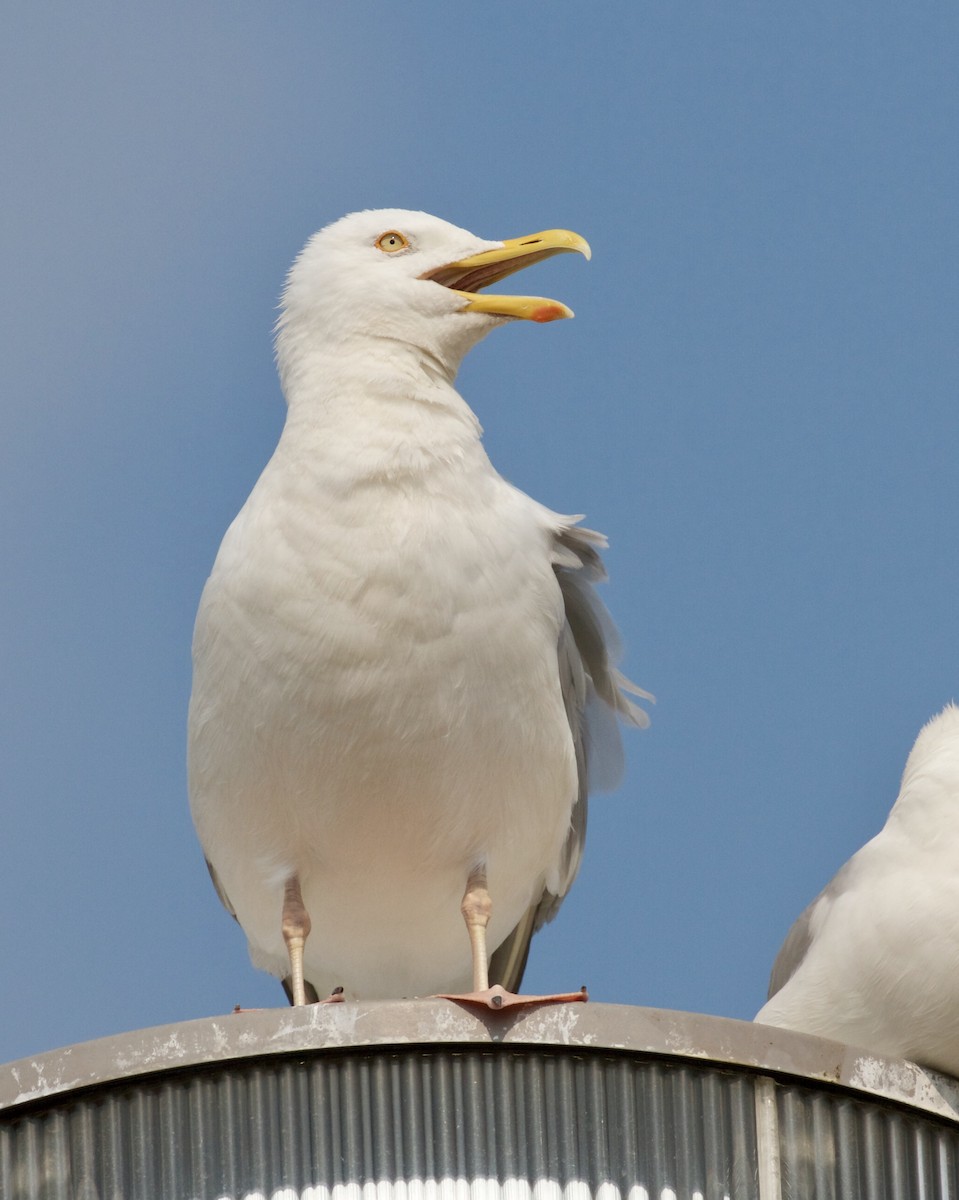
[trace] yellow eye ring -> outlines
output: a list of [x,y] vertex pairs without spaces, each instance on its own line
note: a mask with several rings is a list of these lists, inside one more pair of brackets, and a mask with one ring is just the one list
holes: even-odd
[[389,230],[382,234],[375,243],[376,247],[385,253],[397,253],[408,248],[410,243],[408,239],[400,232],[396,230]]

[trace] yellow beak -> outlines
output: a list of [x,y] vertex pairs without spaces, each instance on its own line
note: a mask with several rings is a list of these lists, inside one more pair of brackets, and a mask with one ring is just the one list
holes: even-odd
[[434,281],[453,290],[466,301],[463,311],[474,312],[545,322],[574,316],[572,310],[560,302],[539,297],[523,296],[479,295],[480,289],[498,282],[517,271],[558,253],[579,252],[589,259],[592,253],[586,240],[571,231],[558,229],[504,241],[501,247],[474,255],[426,273],[422,278]]

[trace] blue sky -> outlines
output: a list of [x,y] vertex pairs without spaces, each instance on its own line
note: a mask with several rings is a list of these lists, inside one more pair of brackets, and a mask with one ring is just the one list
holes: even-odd
[[600,5],[347,4],[47,2],[9,8],[0,53],[4,172],[0,472],[0,980],[4,997],[0,1061],[107,1034],[282,1000],[277,983],[250,967],[243,938],[212,893],[188,816],[183,758],[193,612],[222,534],[272,451],[284,414],[270,349],[276,301],[287,266],[312,230],[358,207],[419,207],[494,239],[565,225],[591,240],[593,262],[559,258],[526,274],[524,288],[569,302],[576,321],[499,329],[469,357],[459,379],[501,472],[552,508],[579,513],[611,537],[605,598],[624,633],[627,673],[659,697],[649,731],[627,734],[628,774],[616,794],[594,799],[584,870],[556,922],[535,941],[526,983],[532,991],[588,984],[596,999],[750,1018],[763,1001],[769,967],[790,922],[844,860],[882,825],[918,728],[959,691],[957,242],[959,17],[953,4],[638,0]]

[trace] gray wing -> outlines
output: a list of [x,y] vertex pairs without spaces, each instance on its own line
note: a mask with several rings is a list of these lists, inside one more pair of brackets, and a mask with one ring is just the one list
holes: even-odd
[[205,857],[205,862],[213,885],[219,899],[228,912],[234,919],[238,921],[236,912],[215,869],[209,859]]
[[533,934],[555,916],[578,871],[585,840],[589,786],[606,789],[615,786],[623,766],[618,720],[639,727],[647,726],[650,718],[626,696],[626,692],[652,700],[650,694],[632,684],[612,665],[620,647],[614,626],[593,585],[607,577],[598,549],[606,544],[602,535],[587,529],[568,527],[557,534],[554,549],[554,570],[562,593],[566,618],[557,647],[559,680],[575,749],[578,774],[578,789],[560,869],[560,884],[557,894],[547,889],[490,958],[490,981],[514,992],[520,985]]
[[818,896],[802,913],[790,929],[772,967],[766,999],[770,999],[781,990],[798,969],[805,958],[813,939],[811,928],[812,913],[819,900]]
[[772,967],[767,995],[769,1000],[784,987],[799,969],[806,957],[825,916],[825,911],[831,906],[838,895],[845,889],[852,871],[854,860],[850,860],[837,873],[830,882],[806,908],[796,920],[790,929]]

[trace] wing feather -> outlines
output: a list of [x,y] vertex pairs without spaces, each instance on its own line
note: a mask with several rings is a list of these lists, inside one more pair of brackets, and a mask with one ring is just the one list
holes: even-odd
[[638,727],[648,726],[648,714],[629,699],[626,693],[650,700],[654,697],[625,678],[612,664],[619,652],[619,639],[614,624],[592,585],[607,578],[599,550],[607,545],[603,534],[570,524],[560,528],[555,535],[553,565],[564,603],[565,619],[557,645],[558,676],[576,755],[578,787],[560,868],[558,891],[545,889],[497,951],[490,957],[490,981],[515,992],[521,982],[533,934],[556,915],[579,870],[585,839],[590,786],[604,789],[615,786],[621,772],[622,752],[618,721]]
[[856,855],[841,868],[830,882],[803,911],[791,927],[774,962],[770,977],[767,999],[770,999],[784,987],[800,968],[808,953],[832,906],[854,877]]

